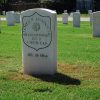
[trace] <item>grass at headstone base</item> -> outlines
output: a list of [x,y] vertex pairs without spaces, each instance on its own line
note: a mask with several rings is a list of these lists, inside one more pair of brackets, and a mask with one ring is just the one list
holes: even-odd
[[21,52],[21,28],[19,24],[17,24],[14,26],[7,26],[5,22],[2,22],[2,33],[0,33],[0,100],[30,100],[100,100],[100,38],[92,37],[92,31],[89,22],[82,22],[80,28],[74,28],[73,29],[71,21],[68,25],[64,25],[60,22],[59,21],[57,27],[58,31],[58,35],[57,33],[58,39],[57,49],[58,59],[58,68],[57,72],[58,73],[53,76],[44,76],[46,75],[38,76],[33,76],[24,75],[23,72]]

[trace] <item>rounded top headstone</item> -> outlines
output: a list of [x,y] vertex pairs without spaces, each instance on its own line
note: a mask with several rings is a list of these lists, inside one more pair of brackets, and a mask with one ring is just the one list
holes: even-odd
[[52,75],[56,73],[57,65],[56,48],[57,40],[56,42],[57,32],[56,28],[57,22],[57,16],[56,12],[48,9],[38,8],[34,9],[30,9],[25,11],[21,13],[21,17],[22,31],[22,42],[23,52],[22,52],[24,71],[25,74],[34,75],[38,75],[43,74],[47,75]]
[[76,10],[76,12],[80,12],[80,10]]
[[92,10],[88,10],[88,14],[91,14],[92,12]]
[[64,13],[67,13],[67,10],[64,10]]
[[[48,14],[52,13],[50,14],[56,14],[56,11],[48,9],[42,8],[36,8],[34,9],[29,9],[25,11],[22,11],[21,14],[25,13],[23,14],[28,13],[32,12],[31,13],[35,12],[33,11],[41,13],[43,12],[39,12],[41,11],[39,10],[48,12]],[[29,11],[30,11],[30,12],[29,12]]]

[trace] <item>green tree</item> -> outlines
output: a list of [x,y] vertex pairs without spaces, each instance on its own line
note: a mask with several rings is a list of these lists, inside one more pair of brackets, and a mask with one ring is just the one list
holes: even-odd
[[0,3],[7,3],[8,0],[0,0]]

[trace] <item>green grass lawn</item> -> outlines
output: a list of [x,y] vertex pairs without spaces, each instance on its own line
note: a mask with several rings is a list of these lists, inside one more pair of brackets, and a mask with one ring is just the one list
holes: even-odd
[[2,22],[2,33],[0,33],[0,100],[100,100],[100,38],[92,37],[92,31],[89,23],[87,22],[82,22],[80,28],[73,28],[71,22],[67,25],[63,25],[63,24],[59,22],[57,26],[58,30],[57,39],[58,37],[58,45],[57,49],[58,57],[58,73],[53,76],[37,76],[31,77],[33,76],[24,75],[22,71],[23,67],[22,68],[21,45],[21,29],[19,24],[14,25],[16,26],[10,27],[12,26],[7,26],[5,22]]

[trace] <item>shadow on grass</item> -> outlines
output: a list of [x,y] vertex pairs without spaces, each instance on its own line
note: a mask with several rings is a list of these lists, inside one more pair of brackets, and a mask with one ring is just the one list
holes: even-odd
[[46,88],[42,89],[44,88],[40,89],[36,89],[32,91],[37,92],[47,92],[51,93],[53,91],[50,89]]
[[78,79],[72,78],[71,77],[60,73],[56,73],[55,75],[32,75],[35,77],[47,82],[50,82],[64,85],[80,85],[81,83],[82,82]]

